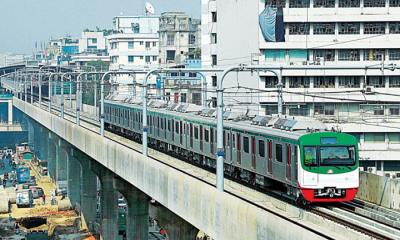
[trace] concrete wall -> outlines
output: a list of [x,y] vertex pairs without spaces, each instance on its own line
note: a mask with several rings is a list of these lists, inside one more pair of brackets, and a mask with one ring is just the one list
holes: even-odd
[[145,157],[140,153],[108,139],[100,137],[97,133],[91,132],[70,122],[25,103],[15,99],[14,103],[16,107],[71,144],[136,187],[197,228],[202,230],[214,239],[320,239],[320,236],[291,223],[227,193],[220,193],[216,188],[153,159]]
[[395,209],[400,209],[400,180],[396,179],[393,179],[372,174],[364,172],[360,172],[360,187],[358,192],[357,197],[363,200],[380,205],[384,207]]

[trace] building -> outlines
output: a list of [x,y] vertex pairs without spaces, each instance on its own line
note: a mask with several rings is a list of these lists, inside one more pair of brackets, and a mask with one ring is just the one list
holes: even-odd
[[106,55],[107,51],[107,48],[106,39],[104,35],[104,32],[100,31],[86,31],[82,32],[81,37],[79,40],[79,53],[91,53],[102,54]]
[[[328,125],[352,134],[358,138],[360,143],[360,157],[364,170],[400,177],[400,126],[399,122],[400,110],[400,69],[390,69],[391,64],[400,65],[400,48],[398,44],[400,37],[400,0],[272,0],[226,1],[202,0],[202,53],[203,67],[223,67],[240,64],[258,64],[270,66],[278,71],[282,66],[283,86],[284,114],[292,116],[310,116],[321,119]],[[259,90],[260,94],[253,94],[251,99],[242,96],[236,98],[243,102],[252,101],[257,106],[254,110],[261,114],[276,114],[278,110],[277,103],[277,78],[270,73],[262,72],[254,74],[246,73],[230,74],[224,83],[224,87],[237,86],[239,81],[240,85]],[[209,85],[215,86],[218,75],[208,77]],[[343,67],[354,67],[347,70]]]
[[[203,78],[200,74],[193,72],[186,73],[184,72],[179,73],[179,72],[170,73],[163,77],[162,86],[160,86],[164,91],[165,100],[170,101],[177,103],[189,103],[198,105],[202,105],[202,88]],[[201,68],[201,60],[197,59],[186,59],[183,64],[173,66],[172,68],[182,69],[187,68],[194,69]]]
[[[159,27],[159,16],[119,16],[114,18],[114,33],[106,37],[109,42],[108,50],[111,61],[110,66],[110,70],[121,69],[133,69],[158,66],[158,55],[159,39],[158,35]],[[138,83],[143,81],[145,75],[133,75],[121,75],[113,79],[119,84],[116,94],[122,96],[130,96],[136,92],[136,90],[132,88],[132,83]],[[155,79],[151,82],[155,85]]]
[[0,53],[0,67],[3,67],[11,65],[21,64],[25,64],[25,63],[28,59],[26,55],[20,54],[16,54]]
[[51,39],[47,45],[45,50],[44,53],[47,63],[54,65],[68,65],[71,60],[71,56],[79,53],[79,40],[71,37],[62,37],[64,38],[52,39]]
[[160,42],[159,49],[159,63],[163,66],[172,66],[182,64],[184,63],[186,59],[200,59],[201,37],[201,24],[199,19],[193,19],[183,12],[167,12],[161,14],[160,20],[159,35]]

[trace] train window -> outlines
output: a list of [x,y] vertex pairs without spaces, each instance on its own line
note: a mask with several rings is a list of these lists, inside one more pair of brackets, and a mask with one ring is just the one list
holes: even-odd
[[317,166],[317,151],[316,147],[304,147],[304,162],[305,166]]
[[249,153],[249,138],[247,137],[243,137],[243,149],[245,153]]
[[198,139],[199,137],[199,131],[198,127],[194,127],[194,133],[195,139]]
[[206,128],[204,131],[204,138],[206,142],[209,142],[209,132]]
[[168,125],[167,123],[168,127],[168,131],[171,131],[171,122],[172,121],[168,120]]
[[350,166],[355,164],[355,147],[329,147],[323,146],[325,147],[320,147],[320,165],[326,166],[345,165]]
[[283,162],[283,146],[280,144],[275,144],[275,153],[276,161],[281,162]]
[[175,131],[178,135],[179,133],[179,122],[175,122]]
[[227,136],[227,146],[231,147],[229,146],[231,146],[231,141],[230,137],[231,135],[228,131]]
[[232,147],[235,148],[236,148],[235,139],[235,134],[232,134]]
[[258,147],[258,152],[260,157],[265,157],[265,142],[263,140],[259,140],[258,143],[259,149]]
[[160,119],[161,123],[161,129],[164,129],[164,119],[162,118]]

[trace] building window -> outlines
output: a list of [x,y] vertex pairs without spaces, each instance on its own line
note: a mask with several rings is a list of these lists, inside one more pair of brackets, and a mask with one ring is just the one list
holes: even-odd
[[292,35],[308,35],[309,33],[310,27],[309,23],[289,23],[289,34]]
[[157,56],[152,56],[152,61],[155,62],[157,61]]
[[201,93],[192,93],[192,103],[197,105],[201,105]]
[[139,41],[139,45],[143,45],[144,43],[144,41]]
[[212,59],[212,65],[215,66],[217,65],[217,55],[211,55]]
[[331,103],[318,103],[314,105],[314,114],[317,115],[324,115],[331,116],[335,114],[335,105]]
[[314,0],[314,8],[334,8],[335,6],[335,0]]
[[278,81],[277,77],[273,76],[265,76],[267,77],[263,77],[265,81],[265,88],[277,88]]
[[365,49],[364,52],[364,61],[381,61],[385,59],[385,50],[383,49]]
[[306,105],[295,105],[293,106],[289,106],[289,115],[292,116],[309,116],[309,107]]
[[187,102],[187,98],[186,93],[181,93],[181,101],[182,103],[186,103]]
[[367,86],[372,86],[376,88],[384,88],[385,86],[385,78],[382,76],[367,76]]
[[389,52],[389,60],[400,60],[400,49],[390,49],[388,50]]
[[380,23],[382,22],[376,23],[378,22],[366,23],[368,22],[364,23],[364,34],[385,34],[385,23]]
[[310,1],[308,0],[289,0],[289,8],[309,8],[310,6]]
[[360,0],[339,0],[339,7],[342,8],[359,8],[360,6]]
[[190,44],[192,45],[196,43],[196,35],[192,34],[189,34],[189,44]]
[[392,34],[400,34],[400,22],[390,22],[389,25],[389,33]]
[[167,50],[167,56],[166,60],[169,61],[175,61],[175,50]]
[[398,105],[391,105],[393,106],[389,106],[389,113],[390,115],[394,115],[396,116],[400,115],[400,106]]
[[128,49],[133,49],[134,47],[134,42],[133,41],[129,41],[128,44]]
[[265,105],[265,114],[267,115],[271,115],[278,114],[278,109],[277,105]]
[[313,34],[316,35],[331,35],[335,34],[335,23],[314,23]]
[[335,88],[335,77],[331,76],[316,76],[318,77],[314,77],[314,87],[317,88]]
[[90,37],[89,42],[93,44],[97,44],[97,38],[91,38]]
[[280,7],[284,8],[286,4],[286,0],[267,0],[266,3],[266,5],[272,7],[272,8],[276,8]]
[[216,23],[217,21],[217,12],[211,12],[211,14],[212,22]]
[[151,61],[151,56],[145,56],[145,61],[146,63],[150,63]]
[[400,76],[390,76],[389,79],[389,87],[392,88],[400,88]]
[[360,88],[360,77],[354,76],[340,76],[339,79],[339,87],[344,88]]
[[339,34],[347,35],[350,34],[360,34],[360,23],[348,23],[344,22],[342,23],[338,23],[338,28]]
[[152,42],[152,46],[155,47],[157,46],[157,42]]
[[151,46],[151,42],[145,42],[145,48],[150,48]]
[[383,0],[364,0],[364,7],[385,7],[385,2],[387,1]]
[[390,0],[389,2],[389,6],[392,7],[400,7],[400,0]]
[[341,61],[360,61],[360,51],[357,49],[339,49],[338,52],[338,60]]
[[388,133],[388,139],[390,143],[400,143],[400,133]]
[[216,97],[212,97],[211,101],[212,99],[212,107],[215,108],[217,107],[217,98]]
[[211,33],[211,44],[217,44],[217,33]]
[[335,50],[333,49],[318,49],[313,51],[314,59],[314,61],[320,62],[327,61],[334,61],[335,59]]
[[167,46],[173,46],[175,43],[175,35],[173,34],[168,34],[167,37]]
[[295,76],[293,77],[289,77],[289,87],[292,88],[309,88],[310,86],[310,81],[309,77],[299,76]]
[[367,142],[384,142],[385,140],[385,133],[364,133],[364,141]]
[[133,63],[134,61],[134,56],[128,56],[128,61],[129,63]]
[[132,23],[131,26],[133,33],[140,33],[140,27],[139,23]]
[[215,75],[211,76],[212,81],[212,85],[213,87],[217,87],[217,77],[218,76]]

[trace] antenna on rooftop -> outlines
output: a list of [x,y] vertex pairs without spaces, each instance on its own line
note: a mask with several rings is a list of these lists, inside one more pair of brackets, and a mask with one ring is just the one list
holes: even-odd
[[146,2],[145,5],[145,14],[146,16],[153,15],[154,15],[155,11],[154,7],[150,2]]

